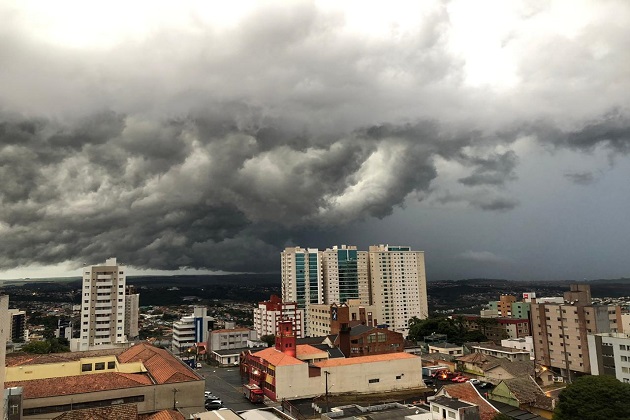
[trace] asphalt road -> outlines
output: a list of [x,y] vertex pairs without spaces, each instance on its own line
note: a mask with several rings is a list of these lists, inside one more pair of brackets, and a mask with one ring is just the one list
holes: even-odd
[[206,380],[205,390],[211,392],[222,400],[224,406],[236,412],[246,410],[264,407],[262,404],[253,404],[246,399],[243,394],[241,380],[238,367],[231,367],[227,368],[213,367],[203,364],[203,367],[197,370],[200,374],[204,376]]

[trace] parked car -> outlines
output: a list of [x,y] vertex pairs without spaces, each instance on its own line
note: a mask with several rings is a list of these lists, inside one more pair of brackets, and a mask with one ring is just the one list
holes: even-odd
[[426,378],[428,379],[423,379],[423,380],[425,384],[425,385],[430,386],[434,385],[435,383],[436,382],[432,379]]
[[459,379],[464,377],[460,376],[455,376],[450,379],[453,382],[459,382]]
[[478,388],[487,389],[492,388],[495,386],[491,383],[487,382],[481,382],[478,386],[480,387]]
[[474,385],[478,385],[481,384],[481,381],[477,379],[470,379],[470,381],[469,382]]
[[461,376],[457,378],[456,382],[461,383],[467,382],[469,379],[465,377]]
[[205,402],[205,406],[206,410],[215,410],[219,409],[223,407],[222,401],[220,400],[208,400]]
[[198,363],[197,361],[196,366],[197,369],[202,368],[202,365],[199,361]]

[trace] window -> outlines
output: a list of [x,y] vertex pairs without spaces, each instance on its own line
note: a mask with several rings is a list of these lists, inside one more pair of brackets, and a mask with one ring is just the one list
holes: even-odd
[[376,383],[380,382],[380,379],[376,378],[377,379],[369,379],[369,381],[367,382],[372,383]]
[[456,418],[456,413],[453,411],[448,411],[448,418]]
[[94,370],[104,370],[105,368],[105,362],[99,362],[94,364]]
[[402,379],[402,375],[396,375],[396,380],[401,380]]
[[110,361],[109,363],[108,361],[107,368],[110,369],[115,369],[115,363],[114,361]]
[[82,364],[82,372],[92,371],[92,364],[90,363],[86,364]]
[[625,345],[620,345],[620,350],[624,350],[624,352],[627,348],[627,346]]

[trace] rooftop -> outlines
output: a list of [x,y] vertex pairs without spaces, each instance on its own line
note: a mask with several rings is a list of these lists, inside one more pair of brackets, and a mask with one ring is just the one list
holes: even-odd
[[438,396],[429,401],[432,403],[435,403],[445,407],[450,408],[455,410],[459,410],[461,408],[466,408],[476,406],[473,404],[467,403],[460,400],[456,398],[452,398],[444,396]]
[[478,406],[481,420],[493,420],[498,412],[496,408],[482,397],[474,386],[469,381],[464,383],[453,384],[444,386],[438,391],[438,395],[446,395]]
[[121,348],[115,348],[117,349],[87,351],[79,352],[53,353],[49,354],[36,354],[10,353],[6,355],[6,366],[9,367],[31,365],[55,363],[62,363],[72,361],[77,361],[85,358],[118,355],[124,352],[127,349]]
[[141,361],[147,372],[124,373],[111,371],[107,372],[28,380],[10,381],[5,383],[5,388],[18,386],[23,388],[24,399],[77,394],[159,384],[174,383],[203,380],[200,376],[166,350],[154,347],[146,343],[141,343],[123,351],[115,350],[109,350],[67,353],[60,353],[48,355],[32,355],[6,358],[11,360],[11,366],[15,366],[58,363],[62,361],[75,361],[88,357],[116,355],[119,363],[135,362]]
[[327,352],[313,346],[306,344],[301,344],[303,345],[298,345],[296,346],[297,354],[298,358],[317,354],[327,353]]
[[259,357],[265,360],[271,364],[275,366],[293,365],[302,364],[306,362],[301,361],[296,358],[279,351],[275,347],[270,347],[263,350],[253,353],[254,356]]
[[382,354],[341,359],[341,358],[330,359],[314,363],[315,366],[322,367],[342,366],[355,364],[370,363],[381,362],[393,360],[414,359],[418,360],[420,363],[420,357],[404,352],[398,352],[396,353]]
[[54,418],[54,420],[98,420],[121,419],[136,419],[138,415],[137,406],[136,404],[121,404],[107,407],[103,407],[83,409],[74,410],[66,412]]
[[506,347],[494,344],[478,344],[480,345],[475,345],[471,347],[474,349],[484,349],[501,352],[508,353],[525,353],[529,354],[528,350],[519,349],[510,347]]
[[462,348],[462,346],[450,343],[444,342],[443,343],[439,343],[429,344],[429,347],[442,348]]

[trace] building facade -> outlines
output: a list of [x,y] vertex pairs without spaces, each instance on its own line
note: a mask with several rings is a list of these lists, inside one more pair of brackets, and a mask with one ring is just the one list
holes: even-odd
[[350,246],[342,245],[339,247],[335,246],[322,252],[323,277],[324,293],[324,302],[333,303],[345,303],[351,300],[359,300],[361,304],[368,305],[370,302],[369,279],[368,270],[368,253],[365,251],[358,251],[356,246]]
[[180,320],[173,323],[173,334],[171,348],[172,352],[176,355],[180,355],[192,347],[197,343],[208,342],[209,332],[214,327],[214,318],[207,315],[207,308],[199,306],[193,308],[193,314],[182,318]]
[[16,309],[9,309],[10,323],[10,332],[8,337],[9,341],[16,342],[24,342],[26,339],[26,312]]
[[232,329],[226,329],[214,330],[210,332],[208,342],[208,349],[211,351],[234,349],[240,349],[249,347],[248,342],[257,340],[257,336],[256,331],[245,328],[234,328]]
[[380,309],[382,322],[394,331],[401,332],[404,336],[408,336],[408,321],[414,317],[421,319],[427,318],[428,314],[424,252],[418,251],[412,251],[410,247],[402,246],[377,245],[369,247],[370,280],[372,299],[372,304]]
[[128,339],[136,339],[139,335],[139,304],[140,296],[132,286],[127,286],[125,296],[125,333]]
[[84,267],[81,295],[82,299],[81,315],[79,328],[80,334],[78,341],[78,346],[72,346],[74,350],[84,351],[93,349],[108,348],[125,345],[128,341],[124,332],[125,322],[125,293],[126,279],[125,266],[117,263],[116,258],[106,259],[105,265],[96,265]]
[[587,335],[592,334],[617,332],[617,326],[621,324],[621,312],[619,306],[592,305],[590,294],[590,285],[571,285],[571,291],[565,292],[564,303],[532,303],[532,333],[536,362],[542,365],[560,370],[561,375],[571,380],[571,372],[590,373],[591,369]]
[[296,338],[303,338],[305,329],[304,320],[304,310],[297,308],[297,302],[282,302],[281,298],[273,294],[268,301],[259,302],[258,306],[253,310],[254,328],[259,338],[268,335],[275,335],[277,322],[278,318],[285,317],[292,319],[295,325]]
[[350,300],[346,303],[340,305],[334,304],[312,305],[309,308],[308,318],[309,320],[308,329],[311,333],[311,337],[319,337],[337,333],[335,326],[340,319],[340,315],[344,315],[347,311],[347,322],[350,326],[363,325],[374,327],[378,326],[381,319],[380,313],[375,305],[362,305],[358,299],[356,300]]
[[601,333],[597,334],[589,334],[587,339],[591,371],[591,375],[607,375],[614,376],[620,381],[626,383],[630,383],[630,335],[622,333]]

